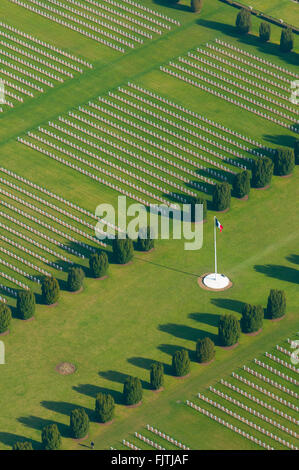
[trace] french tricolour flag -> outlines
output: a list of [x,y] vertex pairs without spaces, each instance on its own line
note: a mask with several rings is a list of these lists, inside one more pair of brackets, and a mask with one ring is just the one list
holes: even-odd
[[223,227],[217,218],[215,218],[215,222],[216,226],[220,231],[221,233],[223,229]]

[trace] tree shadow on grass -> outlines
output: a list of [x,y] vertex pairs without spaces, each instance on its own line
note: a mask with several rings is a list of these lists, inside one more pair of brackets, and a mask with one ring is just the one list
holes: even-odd
[[167,323],[169,324],[159,325],[159,330],[167,333],[178,338],[196,342],[199,339],[206,336],[214,337],[215,335],[206,331],[191,327],[184,325],[172,323]]
[[[224,309],[234,311],[241,314],[243,308],[245,304],[245,302],[233,299],[228,299],[214,298],[216,299],[211,299],[211,303],[215,305],[221,309]],[[218,325],[218,319],[217,321],[217,327]]]
[[211,326],[218,327],[219,319],[219,315],[215,314],[207,313],[191,313],[187,316],[190,318],[201,323],[203,323]]
[[[180,351],[184,349],[184,350],[188,351],[189,357],[191,361],[196,361],[195,345],[194,347],[194,351],[190,349],[189,348],[171,344],[160,344],[158,347],[159,350],[164,353],[167,354],[172,357],[175,353],[175,352]],[[169,375],[173,375],[173,372],[171,362],[172,362],[170,359],[170,363],[167,369],[167,374]]]
[[7,446],[9,446],[13,447],[13,445],[17,442],[29,442],[31,443],[34,450],[41,450],[42,447],[41,443],[30,438],[29,438],[15,434],[6,432],[0,432],[0,442]]
[[168,0],[153,0],[153,3],[164,7],[168,7],[171,9],[172,9],[189,12],[190,14],[191,10],[191,7],[188,6],[183,4],[173,2],[173,3]]
[[[117,382],[123,385],[125,381],[130,375],[131,374],[126,374],[116,371],[108,370],[110,371],[99,372],[99,375],[107,380],[114,381],[112,382]],[[150,387],[149,383],[143,380],[138,377],[140,380],[143,389],[150,389]]]
[[75,409],[79,408],[84,410],[91,420],[93,419],[93,410],[90,409],[79,405],[66,402],[54,401],[42,401],[41,404],[43,407],[49,410],[68,416],[70,416],[71,412]]
[[286,259],[290,262],[295,264],[299,264],[299,255],[295,254],[292,254],[286,257]]
[[259,272],[266,275],[266,276],[274,278],[288,282],[299,284],[299,270],[290,267],[279,265],[275,265],[270,264],[266,265],[255,265],[254,267],[255,271]]
[[281,146],[285,146],[289,147],[293,149],[296,139],[296,137],[291,135],[272,135],[266,134],[263,136],[265,140],[271,143]]
[[164,363],[160,361],[156,361],[151,359],[140,357],[132,357],[127,360],[129,363],[137,367],[139,367],[149,371],[152,364],[156,362],[160,362],[163,366],[164,372],[164,374],[168,375],[172,375],[171,368],[172,367],[168,364]]
[[77,386],[72,387],[74,388],[72,389],[79,393],[91,397],[95,399],[98,394],[101,393],[109,394],[113,397],[116,404],[122,404],[122,394],[118,391],[104,387],[97,386],[92,384],[81,384]]
[[25,426],[28,427],[38,430],[42,431],[42,429],[46,426],[50,424],[56,424],[60,433],[63,437],[70,437],[70,434],[69,427],[63,423],[57,422],[51,419],[45,419],[30,415],[31,416],[27,416],[18,418],[18,421]]

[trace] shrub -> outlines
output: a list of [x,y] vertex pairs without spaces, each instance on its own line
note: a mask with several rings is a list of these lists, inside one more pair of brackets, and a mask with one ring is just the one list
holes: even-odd
[[258,188],[262,188],[270,184],[273,173],[274,164],[270,158],[264,156],[254,160],[252,164],[252,178],[251,183],[253,187]]
[[203,206],[203,220],[206,220],[207,218],[207,200],[204,198],[200,197],[196,197],[191,200],[191,220],[194,221],[196,216],[195,207],[196,204],[202,204]]
[[201,0],[191,0],[191,11],[196,13],[201,11],[202,7],[202,5],[203,1]]
[[115,405],[114,399],[110,394],[104,393],[99,393],[96,398],[95,405],[95,411],[97,419],[99,422],[104,423],[111,421],[114,415]]
[[240,34],[245,34],[249,32],[251,28],[251,15],[250,11],[245,8],[242,8],[237,15],[236,21],[236,25],[237,29]]
[[219,320],[218,333],[219,341],[222,346],[231,346],[237,343],[240,337],[240,323],[234,315],[222,315]]
[[142,400],[142,386],[140,381],[139,378],[130,376],[125,380],[123,390],[123,397],[125,405],[134,405],[138,403]]
[[18,291],[17,298],[17,308],[18,314],[21,319],[26,320],[33,317],[35,310],[36,303],[35,298],[35,294],[31,291],[24,290],[22,291]]
[[213,198],[213,202],[214,208],[217,211],[221,211],[225,210],[230,207],[231,197],[231,189],[229,184],[225,182],[221,183],[217,183],[214,188]]
[[252,333],[257,331],[262,327],[264,314],[262,306],[258,305],[258,306],[247,304],[245,304],[242,310],[242,317],[240,322],[242,331],[245,333]]
[[133,259],[134,253],[133,244],[132,240],[128,238],[124,239],[120,239],[116,237],[113,241],[113,252],[116,263],[121,264],[125,264],[129,262]]
[[297,140],[299,139],[295,140],[294,148],[295,164],[298,165],[299,163],[299,140]]
[[233,185],[233,193],[235,197],[242,198],[249,194],[250,190],[250,174],[248,170],[245,170],[241,172],[236,174]]
[[146,228],[140,229],[136,245],[138,250],[146,252],[154,248],[154,241],[153,234],[152,234],[150,226]]
[[61,436],[59,432],[58,428],[56,424],[52,424],[45,426],[42,430],[42,435],[41,439],[42,439],[43,448],[46,450],[58,450],[61,446]]
[[267,317],[271,319],[274,319],[282,317],[286,312],[286,299],[285,292],[281,290],[275,289],[271,289],[268,297],[267,308]]
[[86,437],[88,433],[89,427],[89,420],[88,416],[85,411],[81,408],[80,408],[72,410],[70,416],[70,428],[73,438],[80,439]]
[[283,28],[281,32],[280,44],[280,48],[282,52],[288,52],[292,50],[293,48],[294,41],[293,40],[293,36],[292,29],[290,28]]
[[196,356],[197,360],[199,363],[203,363],[208,362],[214,359],[215,355],[215,347],[214,343],[210,338],[206,337],[198,340],[196,346]]
[[189,355],[187,350],[184,349],[176,351],[172,357],[172,367],[174,375],[178,377],[182,377],[187,375],[190,371],[190,360]]
[[292,149],[288,148],[278,148],[275,155],[274,160],[274,171],[275,175],[281,176],[285,175],[289,175],[292,171],[294,169],[295,163],[294,151]]
[[100,278],[106,276],[109,266],[108,257],[106,253],[107,252],[101,251],[98,255],[98,253],[91,254],[89,261],[90,272],[94,278]]
[[67,285],[70,292],[76,292],[81,289],[83,285],[84,273],[81,267],[70,267],[68,273]]
[[33,450],[32,443],[28,441],[17,441],[13,446],[13,450]]
[[262,42],[266,42],[270,40],[271,32],[271,28],[269,23],[265,21],[262,21],[259,28],[259,35],[260,39]]
[[57,302],[59,298],[60,291],[58,282],[54,277],[50,277],[46,276],[42,281],[41,287],[43,300],[46,305],[51,305]]
[[6,332],[8,329],[11,322],[12,317],[10,308],[6,305],[6,304],[0,303],[0,334]]
[[159,362],[156,362],[151,365],[150,372],[150,381],[152,389],[157,390],[158,390],[163,387],[164,383],[164,369],[163,364]]

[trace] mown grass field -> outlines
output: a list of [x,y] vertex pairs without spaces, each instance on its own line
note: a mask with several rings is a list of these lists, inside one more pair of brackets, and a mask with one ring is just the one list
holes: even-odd
[[[89,436],[97,449],[121,448],[121,440],[140,430],[148,423],[175,437],[194,449],[250,449],[258,447],[241,437],[187,408],[184,404],[185,399],[194,400],[196,394],[264,352],[298,331],[298,178],[298,167],[291,178],[274,178],[268,191],[251,191],[249,201],[233,200],[231,211],[218,217],[225,229],[218,237],[219,268],[233,280],[233,289],[218,294],[200,290],[196,277],[213,269],[213,235],[212,212],[204,228],[204,246],[199,252],[183,251],[183,241],[159,241],[151,254],[136,253],[134,263],[126,267],[111,265],[109,279],[100,282],[86,278],[84,291],[78,296],[63,292],[58,306],[53,309],[38,305],[35,321],[26,324],[14,317],[10,335],[4,338],[7,364],[1,367],[1,381],[0,448],[9,449],[16,440],[31,439],[35,448],[39,448],[41,427],[51,422],[57,422],[63,437],[63,449],[86,449],[69,438],[67,425],[70,411],[77,406],[85,407],[91,417],[96,392],[109,391],[114,395],[117,405],[115,422],[108,426],[100,426],[92,421]],[[244,39],[236,38],[233,26],[237,10],[216,1],[206,2],[201,15],[195,17],[187,9],[185,0],[172,10],[162,5],[162,1],[145,1],[149,5],[181,21],[182,26],[123,56],[40,18],[18,7],[7,0],[2,0],[0,13],[10,24],[92,61],[95,68],[0,117],[0,164],[93,212],[100,202],[116,203],[117,194],[15,142],[17,137],[98,96],[133,81],[233,129],[271,146],[293,144],[294,134],[167,76],[159,70],[159,66],[216,37],[222,37],[289,69],[295,71],[298,64],[298,38],[295,36],[295,51],[282,57],[278,52],[280,29],[272,26],[273,43],[261,46],[256,37],[259,21],[253,17],[253,33]],[[215,340],[219,314],[234,313],[239,319],[243,302],[260,303],[265,306],[269,288],[281,288],[286,291],[288,302],[287,318],[276,324],[266,320],[262,333],[255,337],[242,337],[237,350],[225,351],[217,347],[216,362],[204,368],[193,362],[190,377],[181,382],[170,375],[171,354],[178,348],[184,347],[193,352],[197,339],[208,335]],[[122,382],[128,373],[140,377],[144,386],[144,399],[141,407],[127,410],[121,403]],[[156,395],[149,390],[149,366],[153,360],[163,361],[166,374],[165,391]],[[63,361],[71,361],[78,368],[74,375],[64,377],[55,373],[55,365]]]
[[298,4],[294,1],[288,0],[274,0],[276,1],[268,0],[245,0],[241,2],[245,5],[251,6],[265,13],[270,15],[275,18],[280,19],[292,25],[297,26],[299,21],[299,8]]

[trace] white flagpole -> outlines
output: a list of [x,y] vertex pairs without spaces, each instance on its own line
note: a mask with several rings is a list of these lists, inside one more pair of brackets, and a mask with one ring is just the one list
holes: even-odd
[[215,280],[217,280],[217,257],[216,240],[216,216],[214,216],[214,243],[215,259]]

